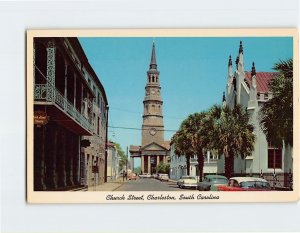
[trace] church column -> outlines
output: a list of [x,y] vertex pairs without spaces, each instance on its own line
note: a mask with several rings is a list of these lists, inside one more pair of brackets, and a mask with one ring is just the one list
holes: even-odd
[[151,162],[150,159],[151,161],[151,156],[150,155],[146,156],[148,157],[148,173],[151,173]]
[[166,161],[166,155],[163,155],[163,162],[165,165]]
[[160,156],[158,154],[157,158],[156,162],[157,160],[156,165],[156,173],[158,173],[158,168],[160,161]]
[[134,157],[131,157],[131,168],[133,172],[134,170]]
[[144,173],[144,156],[141,156],[141,171],[143,175]]

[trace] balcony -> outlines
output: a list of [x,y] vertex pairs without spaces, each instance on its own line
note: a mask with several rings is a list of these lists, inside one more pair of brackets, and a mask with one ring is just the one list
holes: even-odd
[[50,106],[47,109],[47,113],[50,117],[50,120],[56,121],[60,124],[74,132],[80,135],[93,135],[92,116],[88,112],[88,108],[92,109],[92,101],[86,98],[83,102],[81,113],[76,109],[74,105],[57,90],[54,86],[47,84],[34,84],[34,104],[37,106]]

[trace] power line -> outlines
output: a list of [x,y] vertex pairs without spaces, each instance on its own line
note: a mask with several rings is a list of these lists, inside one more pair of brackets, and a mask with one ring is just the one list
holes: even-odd
[[[111,110],[115,110],[125,112],[137,114],[141,115],[144,113],[140,112],[134,111],[126,109],[111,107],[110,108]],[[166,115],[164,115],[164,118],[176,119],[180,120],[184,120],[186,118],[182,117],[178,117]]]
[[[124,129],[131,130],[149,130],[149,128],[145,129],[130,127],[113,126],[107,126],[110,128]],[[157,129],[155,130],[158,131],[162,131],[173,132],[177,132],[177,130],[169,130],[163,129],[165,130]]]

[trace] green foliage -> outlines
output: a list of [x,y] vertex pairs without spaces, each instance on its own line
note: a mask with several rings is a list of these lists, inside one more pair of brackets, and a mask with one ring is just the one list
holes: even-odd
[[118,153],[119,157],[120,155],[119,168],[122,169],[126,164],[126,160],[127,160],[126,156],[119,143],[113,142],[113,143],[116,147],[116,149]]
[[134,173],[139,174],[141,173],[141,167],[135,167],[134,169]]
[[273,69],[277,71],[277,75],[273,78],[269,84],[269,88],[272,93],[273,97],[264,104],[260,111],[260,125],[263,131],[266,135],[267,139],[273,146],[282,147],[282,140],[287,144],[293,145],[293,61],[291,58],[286,61],[280,61],[274,65]]
[[159,163],[158,168],[158,173],[162,173],[169,174],[170,170],[170,164],[163,163]]
[[216,149],[219,154],[223,154],[225,157],[225,172],[227,177],[231,177],[234,170],[234,157],[241,156],[243,159],[247,156],[251,155],[254,148],[255,136],[253,133],[254,128],[252,124],[249,124],[249,115],[245,109],[241,105],[237,105],[232,109],[227,106],[223,107],[213,106],[209,112],[210,118],[209,123],[213,129],[207,134],[210,140],[209,144],[211,149]]

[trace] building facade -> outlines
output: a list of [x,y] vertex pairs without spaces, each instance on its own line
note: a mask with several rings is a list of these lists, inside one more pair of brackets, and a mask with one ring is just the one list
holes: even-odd
[[163,102],[161,97],[160,74],[157,68],[155,49],[155,45],[153,42],[151,58],[149,69],[147,72],[147,80],[145,88],[145,95],[143,103],[144,107],[143,121],[142,128],[142,141],[140,146],[130,146],[131,166],[134,169],[134,158],[137,157],[141,158],[141,173],[157,173],[157,168],[160,162],[167,163],[167,157],[169,154],[169,142],[164,141],[164,133],[163,112],[162,108],[163,106]]
[[107,108],[108,104],[105,91],[96,74],[90,65],[86,56],[77,38],[48,38],[34,38],[33,52],[34,68],[34,141],[34,190],[67,190],[89,185],[92,178],[90,178],[90,170],[97,167],[98,171],[94,170],[98,177],[93,179],[93,183],[103,181],[104,172],[103,162],[104,156],[107,126]]
[[120,170],[119,165],[120,157],[118,153],[117,149],[114,143],[112,142],[108,142],[108,148],[107,146],[108,151],[107,162],[107,180],[116,180],[119,176],[119,172]]
[[[170,178],[174,180],[177,180],[181,178],[181,176],[185,176],[188,174],[187,169],[187,165],[186,156],[182,155],[177,155],[175,152],[175,148],[174,144],[171,143],[170,152]],[[204,156],[204,161],[203,174],[217,174],[218,172],[218,155],[216,155],[208,151],[205,157]],[[198,177],[197,176],[199,167],[198,166],[198,160],[197,155],[194,155],[190,157],[190,176]]]
[[[260,174],[282,174],[284,183],[287,178],[285,174],[291,172],[293,167],[292,150],[291,146],[282,144],[282,148],[275,148],[267,142],[265,134],[262,131],[259,124],[259,111],[266,101],[272,98],[272,93],[268,86],[268,82],[277,74],[273,72],[256,72],[255,65],[253,62],[251,72],[245,71],[244,64],[244,54],[242,42],[240,42],[239,51],[235,63],[236,67],[234,71],[233,70],[231,55],[228,63],[228,73],[226,91],[226,104],[233,108],[236,104],[240,104],[245,107],[250,115],[250,122],[254,127],[254,133],[256,136],[255,146],[252,155],[245,158],[244,160],[240,158],[236,158],[234,163],[235,173]],[[220,173],[224,172],[224,159],[222,155],[218,167],[218,172]]]

